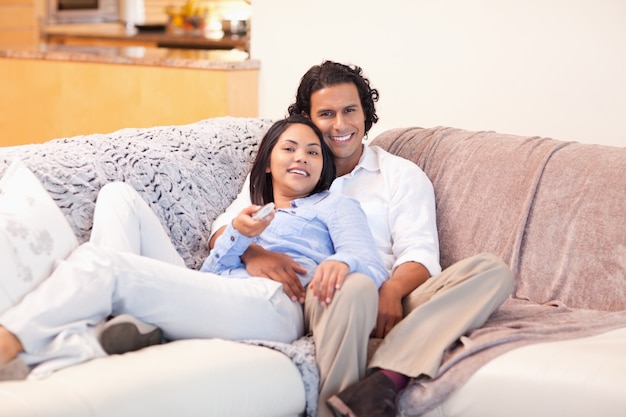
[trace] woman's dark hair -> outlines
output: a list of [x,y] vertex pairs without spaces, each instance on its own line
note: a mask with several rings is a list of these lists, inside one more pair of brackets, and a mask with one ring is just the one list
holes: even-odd
[[311,97],[314,92],[324,88],[346,83],[353,83],[357,88],[361,103],[365,116],[365,133],[369,132],[370,128],[378,121],[378,117],[376,113],[375,104],[379,97],[379,92],[375,89],[371,88],[369,80],[363,74],[362,68],[355,66],[351,66],[331,61],[325,61],[320,65],[316,65],[312,67],[304,74],[302,78],[296,94],[296,101],[287,108],[290,115],[299,114],[303,114],[310,117],[311,107]]
[[270,160],[272,151],[281,135],[285,132],[290,125],[297,124],[302,124],[311,128],[315,133],[319,140],[321,147],[323,166],[319,181],[311,193],[314,194],[328,189],[336,176],[336,172],[332,153],[328,145],[324,142],[322,133],[312,121],[306,117],[300,114],[296,114],[275,122],[269,129],[264,136],[259,146],[256,157],[251,170],[250,177],[250,191],[251,201],[253,204],[262,205],[274,201],[274,197],[271,173],[267,173],[266,170],[270,165]]

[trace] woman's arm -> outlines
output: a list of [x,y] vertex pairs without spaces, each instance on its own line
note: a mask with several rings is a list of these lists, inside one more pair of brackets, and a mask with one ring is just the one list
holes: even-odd
[[255,237],[261,234],[273,219],[273,212],[265,219],[256,219],[252,216],[259,208],[260,206],[252,205],[243,209],[233,220],[230,224],[222,228],[222,232],[218,238],[216,238],[214,247],[200,269],[203,272],[209,272],[220,274],[227,270],[244,267],[240,257],[250,245]]
[[[241,259],[248,273],[252,276],[268,278],[283,283],[283,290],[292,300],[296,301],[304,302],[305,291],[297,274],[305,274],[306,270],[303,268],[289,256],[284,254],[268,251],[256,244],[252,243],[242,255]],[[218,216],[212,225],[212,235],[209,242],[210,249],[213,249],[218,237],[223,233],[226,227],[243,208],[251,204],[249,189],[250,178],[248,174],[241,191],[235,200],[226,210],[222,215]]]

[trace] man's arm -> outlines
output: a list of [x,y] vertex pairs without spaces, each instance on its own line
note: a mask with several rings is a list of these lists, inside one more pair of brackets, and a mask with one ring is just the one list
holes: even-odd
[[[301,283],[297,273],[304,274],[308,272],[303,268],[289,256],[285,254],[266,250],[257,244],[252,243],[241,257],[242,262],[246,265],[246,270],[251,276],[268,278],[274,280],[283,284],[283,289],[288,296],[294,301],[304,303],[305,297],[305,290]],[[209,243],[210,248],[213,249],[215,242],[225,229],[225,226],[221,226],[212,236]]]
[[226,226],[221,226],[218,230],[214,232],[209,241],[209,248],[211,251],[214,247],[217,239],[224,231]]
[[[246,270],[251,276],[268,278],[276,281],[282,283],[284,292],[294,301],[304,303],[305,297],[305,290],[297,274],[297,273],[304,274],[308,272],[303,268],[289,256],[285,254],[266,250],[258,244],[252,243],[241,257],[242,262],[246,265]],[[225,226],[220,227],[211,238],[209,244],[212,249],[217,238],[223,233]]]
[[402,299],[426,281],[430,277],[430,273],[422,264],[415,262],[407,262],[398,266],[393,273],[390,279],[383,283],[379,291],[379,297],[378,314],[376,326],[372,334],[372,337],[383,338],[403,317]]
[[440,272],[438,239],[435,198],[432,183],[421,169],[409,161],[398,159],[387,169],[385,178],[390,184],[389,188],[392,192],[389,201],[389,213],[391,237],[395,259],[392,276],[379,289],[379,307],[377,323],[373,335],[380,338],[386,335],[403,317],[403,299],[422,284],[432,275]]
[[251,244],[241,257],[243,263],[246,265],[246,269],[251,276],[264,277],[274,280],[283,284],[283,289],[288,296],[294,301],[304,303],[305,299],[305,290],[297,274],[305,274],[307,271],[303,268],[288,255],[281,253],[269,251],[256,244]]

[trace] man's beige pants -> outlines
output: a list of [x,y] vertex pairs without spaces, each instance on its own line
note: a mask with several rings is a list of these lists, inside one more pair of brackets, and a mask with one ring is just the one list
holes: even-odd
[[320,373],[320,395],[318,405],[318,417],[329,417],[333,415],[326,405],[326,400],[364,377],[367,368],[387,369],[412,377],[423,375],[435,377],[445,350],[464,334],[481,326],[491,314],[511,293],[514,287],[514,279],[511,271],[501,260],[490,254],[479,254],[456,263],[428,280],[403,299],[404,317],[383,340],[371,359],[367,364],[368,339],[376,321],[378,297],[376,289],[371,279],[361,274],[350,274],[329,306],[323,306],[307,292],[305,307],[305,328],[312,332],[316,348],[316,357]]

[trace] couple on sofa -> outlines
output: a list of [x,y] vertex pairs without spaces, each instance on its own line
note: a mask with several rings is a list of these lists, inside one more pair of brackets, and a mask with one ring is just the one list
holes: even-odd
[[[319,415],[395,416],[395,398],[411,377],[435,377],[445,349],[469,330],[479,327],[513,290],[512,272],[499,260],[485,253],[459,262],[442,272],[439,265],[434,196],[431,182],[417,166],[375,147],[363,146],[362,139],[377,120],[375,105],[379,93],[370,87],[360,68],[327,61],[310,69],[302,79],[289,114],[307,116],[280,122],[272,127],[261,143],[250,178],[251,185],[214,224],[213,250],[202,269],[238,273],[243,270],[257,278],[235,279],[204,274],[184,268],[179,256],[168,245],[154,244],[158,239],[143,239],[146,247],[134,248],[141,256],[105,249],[96,243],[83,245],[59,265],[51,277],[62,276],[65,283],[74,278],[85,285],[66,284],[62,291],[55,284],[56,304],[52,307],[45,292],[54,280],[49,278],[19,304],[0,316],[0,364],[10,363],[18,354],[30,364],[68,356],[83,360],[105,354],[90,329],[112,313],[130,313],[144,321],[158,325],[168,339],[197,337],[258,338],[289,342],[309,331],[313,336],[320,375]],[[251,217],[260,204],[273,201],[279,210],[263,221]],[[367,347],[370,336],[385,338],[368,364]],[[62,294],[70,299],[93,296],[94,302],[58,302]],[[191,321],[190,316],[220,317],[219,323]],[[152,247],[170,259],[155,262],[148,251]],[[290,256],[267,249],[278,248],[302,247]],[[117,185],[116,195],[127,193],[129,199],[135,198],[128,188]],[[55,326],[90,317],[68,327],[64,334]],[[98,199],[98,207],[106,196],[114,187],[104,187]],[[159,223],[141,229],[164,234]],[[38,314],[32,307],[42,305],[38,298],[48,299]],[[155,285],[154,276],[163,276],[163,288]],[[128,214],[136,221],[144,216],[137,212]],[[193,284],[205,291],[188,291]],[[98,208],[94,216],[94,230],[98,219]],[[268,172],[272,184],[264,183]],[[313,233],[300,225],[315,228]]]

